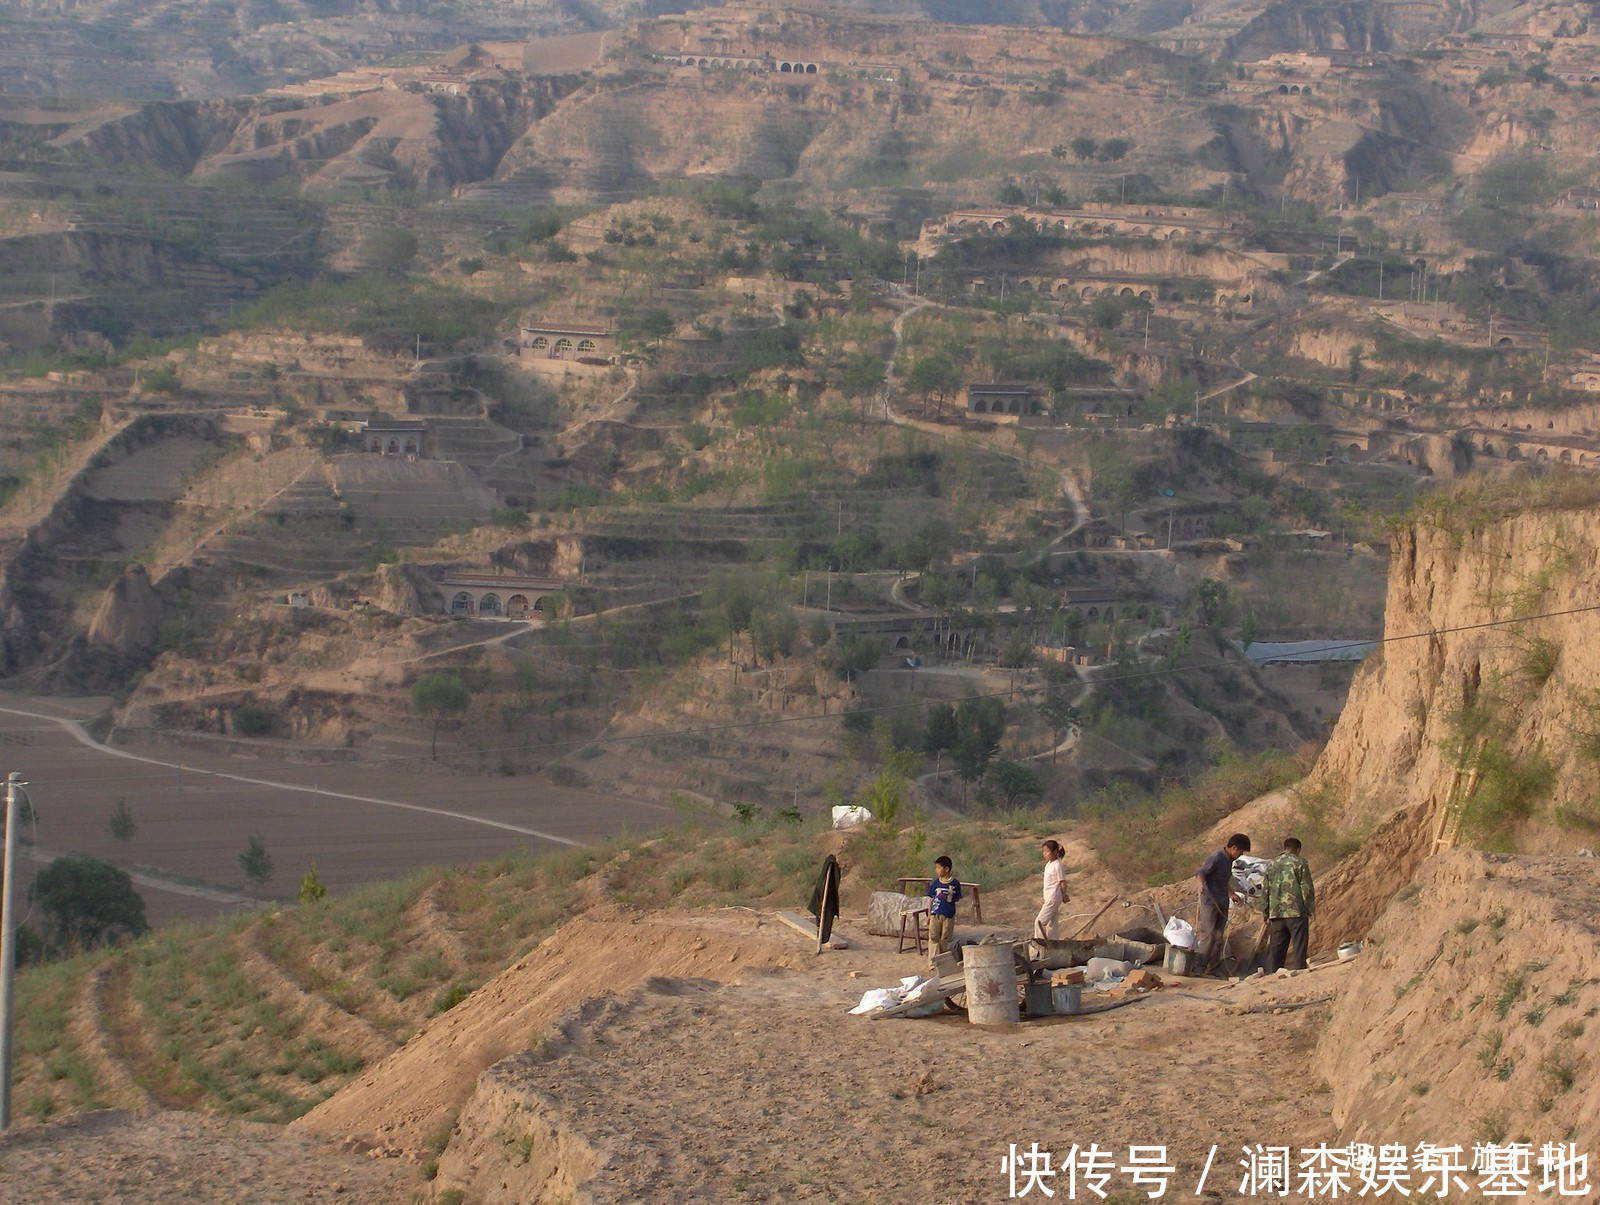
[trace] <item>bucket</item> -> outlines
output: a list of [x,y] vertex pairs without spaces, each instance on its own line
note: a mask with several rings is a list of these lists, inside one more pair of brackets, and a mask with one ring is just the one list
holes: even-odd
[[1052,1003],[1053,1011],[1058,1014],[1075,1014],[1081,1012],[1081,985],[1072,984],[1051,987]]
[[1175,946],[1168,945],[1163,962],[1163,969],[1177,975],[1188,975],[1193,973],[1194,951]]
[[1025,989],[1025,1008],[1029,1016],[1041,1016],[1052,1015],[1055,1011],[1053,1006],[1052,985],[1047,982],[1029,982]]
[[1004,942],[990,945],[976,945],[965,947],[963,954],[965,989],[969,1021],[974,1024],[995,1024],[1014,1023],[1020,1020],[1014,947],[1012,943]]

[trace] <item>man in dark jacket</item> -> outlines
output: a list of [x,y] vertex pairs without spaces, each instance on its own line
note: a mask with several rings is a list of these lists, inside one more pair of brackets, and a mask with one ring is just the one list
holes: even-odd
[[1200,868],[1196,876],[1200,895],[1197,934],[1199,948],[1197,974],[1202,976],[1219,972],[1226,948],[1226,929],[1231,902],[1242,902],[1233,881],[1232,864],[1242,854],[1250,852],[1251,844],[1248,835],[1236,833],[1227,838],[1223,848],[1210,855]]

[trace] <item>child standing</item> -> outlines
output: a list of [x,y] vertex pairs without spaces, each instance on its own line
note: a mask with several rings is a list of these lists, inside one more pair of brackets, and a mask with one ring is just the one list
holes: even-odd
[[936,877],[930,882],[927,894],[929,901],[929,948],[932,955],[948,952],[953,946],[955,909],[956,903],[963,897],[961,884],[953,875],[953,862],[948,856],[942,855],[935,859]]
[[1041,851],[1045,861],[1042,906],[1035,923],[1035,938],[1043,940],[1055,940],[1057,936],[1057,921],[1060,905],[1069,899],[1065,886],[1066,868],[1063,860],[1065,851],[1063,846],[1053,839],[1042,842]]

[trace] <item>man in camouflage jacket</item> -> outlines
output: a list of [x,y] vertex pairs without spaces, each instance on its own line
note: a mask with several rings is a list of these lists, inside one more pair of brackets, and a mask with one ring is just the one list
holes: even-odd
[[1283,843],[1284,852],[1268,868],[1263,885],[1268,934],[1267,973],[1273,973],[1280,968],[1303,969],[1307,964],[1309,924],[1315,908],[1314,886],[1307,862],[1300,855],[1302,842],[1290,836]]

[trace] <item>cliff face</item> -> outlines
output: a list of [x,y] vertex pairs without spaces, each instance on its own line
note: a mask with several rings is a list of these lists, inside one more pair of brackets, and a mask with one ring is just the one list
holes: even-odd
[[[1391,863],[1397,887],[1436,849],[1456,844],[1529,852],[1570,852],[1595,843],[1600,830],[1600,616],[1593,589],[1600,567],[1600,514],[1587,479],[1557,477],[1456,492],[1449,503],[1395,538],[1386,605],[1385,645],[1357,674],[1348,703],[1306,788],[1328,800],[1330,816],[1347,831],[1388,833],[1382,856]],[[1352,932],[1373,921],[1384,899],[1367,897],[1368,916],[1347,918]],[[1524,491],[1523,508],[1508,514],[1514,490]]]
[[1387,51],[1393,47],[1393,39],[1387,24],[1385,6],[1365,3],[1340,4],[1315,7],[1295,4],[1281,3],[1268,6],[1228,41],[1223,57],[1226,61],[1264,57],[1276,52],[1299,50],[1349,50],[1371,52]]
[[[71,647],[79,647],[86,627],[91,631],[84,677],[98,689],[109,685],[102,670],[115,680],[125,664],[140,660],[153,649],[165,606],[142,568],[123,569],[166,527],[190,469],[214,456],[222,437],[214,422],[203,416],[144,415],[114,434],[67,484],[44,517],[30,525],[24,534],[0,551],[0,673],[12,673],[56,660]],[[102,583],[109,588],[90,610],[84,600]]]
[[1456,849],[1430,861],[1408,892],[1396,899],[1368,937],[1365,950],[1347,971],[1312,1066],[1331,1085],[1334,1116],[1343,1141],[1464,1143],[1497,1133],[1538,1143],[1566,1140],[1591,1150],[1600,1131],[1600,1096],[1584,1020],[1600,1008],[1600,990],[1592,976],[1600,930],[1595,921],[1600,900],[1593,860],[1568,857],[1511,858]]
[[187,175],[203,156],[221,146],[250,107],[248,102],[232,100],[205,102],[157,102],[141,106],[134,112],[117,115],[67,136],[61,145],[67,150],[81,154],[94,163],[108,167]]

